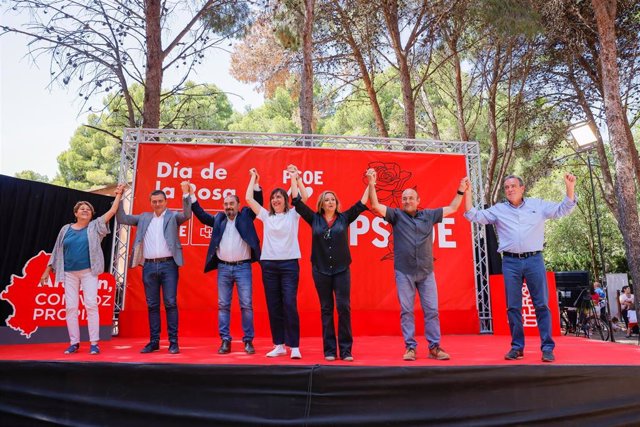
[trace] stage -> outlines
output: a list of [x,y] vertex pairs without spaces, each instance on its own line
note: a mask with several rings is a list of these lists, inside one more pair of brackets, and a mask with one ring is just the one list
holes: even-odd
[[537,424],[628,425],[640,422],[640,407],[635,396],[636,379],[640,377],[640,347],[571,337],[557,337],[556,363],[541,363],[538,338],[528,338],[524,360],[507,362],[502,358],[509,347],[509,337],[485,335],[446,335],[441,344],[451,355],[449,362],[428,359],[423,339],[418,349],[418,359],[413,362],[402,361],[403,345],[401,337],[356,337],[353,350],[355,362],[326,362],[322,355],[320,338],[303,337],[301,344],[302,360],[294,360],[284,357],[270,359],[263,355],[272,348],[267,339],[255,340],[256,355],[245,355],[240,341],[234,341],[231,355],[217,355],[218,340],[211,338],[185,338],[180,341],[181,354],[169,355],[165,341],[159,352],[143,355],[138,353],[146,340],[116,338],[101,343],[102,355],[90,356],[85,342],[77,354],[63,355],[64,344],[10,345],[0,347],[0,424],[7,425],[198,425],[502,425]]

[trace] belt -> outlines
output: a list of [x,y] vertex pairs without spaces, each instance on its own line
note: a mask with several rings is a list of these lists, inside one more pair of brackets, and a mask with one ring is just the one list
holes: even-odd
[[252,261],[249,259],[245,259],[247,260],[244,260],[229,262],[221,260],[219,260],[220,265],[221,264],[233,266],[241,265],[246,263],[250,263]]
[[523,259],[536,255],[542,252],[543,251],[535,251],[531,252],[515,253],[507,252],[503,252],[502,255],[507,257]]
[[159,263],[171,261],[173,260],[173,257],[162,257],[164,258],[146,259],[144,260],[146,264],[147,263]]

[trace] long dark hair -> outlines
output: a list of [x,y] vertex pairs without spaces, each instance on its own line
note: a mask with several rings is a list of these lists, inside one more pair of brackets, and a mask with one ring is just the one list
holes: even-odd
[[274,196],[275,195],[279,193],[284,197],[285,203],[284,213],[288,212],[289,208],[289,197],[286,191],[282,188],[275,188],[271,193],[269,199],[269,209],[270,215],[275,215],[276,213],[274,209],[273,208],[271,201]]

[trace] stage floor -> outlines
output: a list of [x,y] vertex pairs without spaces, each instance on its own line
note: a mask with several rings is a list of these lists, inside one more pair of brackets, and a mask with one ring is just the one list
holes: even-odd
[[[527,337],[527,346],[524,359],[516,361],[504,361],[504,355],[510,347],[510,338],[506,336],[480,335],[448,335],[443,337],[441,345],[452,357],[447,362],[427,359],[427,347],[424,339],[420,339],[417,351],[418,359],[412,362],[403,361],[404,348],[402,338],[397,336],[355,337],[353,349],[354,362],[333,361],[328,363],[323,357],[321,339],[317,337],[304,337],[301,341],[302,360],[293,360],[288,357],[269,358],[264,355],[272,348],[270,340],[265,338],[255,340],[256,355],[245,355],[242,342],[238,339],[232,343],[232,353],[225,355],[216,354],[220,340],[212,338],[180,338],[181,354],[173,355],[168,353],[168,342],[162,342],[160,351],[149,354],[140,354],[139,350],[148,342],[141,338],[115,338],[100,343],[102,353],[96,356],[88,355],[89,345],[84,341],[78,353],[70,355],[62,354],[67,344],[0,345],[0,361],[97,362],[147,364],[159,363],[182,364],[233,365],[283,365],[302,366],[315,365],[372,366],[485,366],[508,365],[542,365],[538,337]],[[556,362],[552,365],[615,365],[640,366],[640,346],[613,343],[579,337],[561,336],[556,338]]]
[[63,355],[66,344],[0,345],[0,425],[50,425],[191,426],[231,425],[238,426],[418,426],[427,425],[472,426],[535,425],[567,426],[638,425],[640,410],[636,394],[623,391],[633,389],[633,378],[640,378],[640,346],[612,343],[573,337],[557,337],[556,363],[541,363],[538,337],[528,337],[524,360],[504,361],[510,340],[508,336],[446,335],[441,344],[453,357],[448,361],[428,360],[424,338],[419,341],[418,360],[409,363],[402,360],[404,349],[402,337],[357,337],[353,348],[354,362],[328,362],[323,359],[320,338],[303,338],[301,344],[302,360],[292,360],[288,357],[266,358],[271,345],[268,339],[256,339],[256,355],[245,355],[240,341],[234,342],[231,355],[217,355],[219,340],[212,338],[184,338],[180,341],[182,353],[170,356],[164,341],[159,352],[143,355],[138,352],[147,341],[140,338],[116,338],[101,343],[102,355],[90,356],[85,342],[77,354]]

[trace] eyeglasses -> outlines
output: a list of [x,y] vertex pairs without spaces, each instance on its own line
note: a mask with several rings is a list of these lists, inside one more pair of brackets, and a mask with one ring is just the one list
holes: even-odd
[[331,228],[328,228],[326,232],[323,234],[323,238],[326,240],[332,239],[331,238]]

